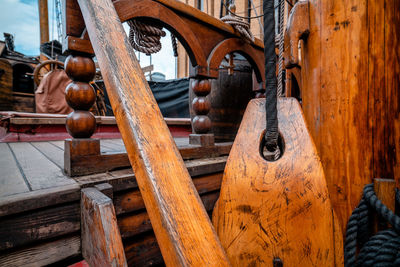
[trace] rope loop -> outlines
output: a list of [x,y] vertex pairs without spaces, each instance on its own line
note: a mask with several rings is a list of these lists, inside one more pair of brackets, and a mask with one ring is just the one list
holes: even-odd
[[[135,50],[147,54],[145,55],[150,55],[156,53],[160,51],[162,47],[161,42],[161,37],[165,37],[166,35],[165,31],[162,30],[162,26],[154,25],[150,25],[137,20],[137,19],[128,20],[128,24],[130,28],[129,33],[129,41],[131,45]],[[178,56],[177,47],[177,41],[175,36],[171,32],[171,38],[174,55],[176,57]]]
[[235,9],[236,9],[235,5],[231,4],[229,7],[229,14],[221,18],[221,22],[222,21],[232,26],[236,32],[237,31],[248,43],[251,43],[255,41],[255,39],[253,35],[250,30],[250,25],[249,23],[234,15]]
[[[346,238],[344,246],[344,254],[345,266],[400,266],[400,217],[397,216],[380,201],[375,194],[373,184],[369,184],[364,187],[362,199],[357,207],[353,211],[348,222],[346,232]],[[373,237],[371,232],[372,210],[379,216],[390,224],[392,228],[378,232]],[[396,202],[400,204],[400,193],[396,188]],[[360,251],[357,256],[357,247]]]

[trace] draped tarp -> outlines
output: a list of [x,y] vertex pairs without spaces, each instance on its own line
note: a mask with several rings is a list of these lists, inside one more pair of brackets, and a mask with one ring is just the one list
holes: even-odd
[[190,118],[189,109],[189,78],[182,78],[184,79],[168,80],[159,82],[149,81],[149,84],[152,91],[164,117],[181,118]]
[[[189,78],[183,78],[181,79],[170,80],[160,81],[150,81],[148,82],[151,89],[159,106],[163,116],[173,118],[190,118],[189,107]],[[110,103],[107,95],[105,92],[105,102],[107,109],[107,115],[113,115]],[[104,85],[102,81],[95,81],[101,88],[104,88]]]

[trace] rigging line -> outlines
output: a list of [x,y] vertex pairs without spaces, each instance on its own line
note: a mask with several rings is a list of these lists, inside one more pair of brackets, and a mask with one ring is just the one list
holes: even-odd
[[[251,4],[253,7],[255,15],[258,16],[256,7],[255,6],[253,0],[250,0]],[[260,25],[260,30],[263,28],[260,17],[258,17],[259,27]]]
[[283,59],[284,39],[284,35],[283,37],[284,29],[284,18],[285,6],[285,2],[284,0],[280,0],[279,17],[279,48],[278,69],[278,77],[277,96],[281,98],[283,91],[283,80],[282,82],[283,74]]
[[[227,12],[233,15],[234,16],[244,19],[255,19],[259,18],[264,17],[264,13],[263,15],[258,15],[250,17],[237,15],[236,14],[231,12],[227,6],[222,0],[221,3],[225,8],[226,8]],[[283,0],[286,2],[290,5],[292,6],[294,5],[290,3],[289,0]],[[280,6],[278,5],[276,6],[273,7],[276,8]]]

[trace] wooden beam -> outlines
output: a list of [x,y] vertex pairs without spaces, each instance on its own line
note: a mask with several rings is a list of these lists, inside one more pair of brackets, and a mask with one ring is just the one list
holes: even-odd
[[208,215],[192,182],[186,168],[148,85],[111,1],[103,0],[78,0],[92,45],[99,63],[118,125],[120,130],[147,209],[163,256],[167,265],[174,266],[229,266],[229,262],[210,222]]
[[90,266],[127,266],[124,250],[120,233],[118,227],[114,207],[111,199],[96,189],[94,188],[86,188],[82,190],[81,201],[81,218],[82,232],[81,236],[82,244],[82,254]]

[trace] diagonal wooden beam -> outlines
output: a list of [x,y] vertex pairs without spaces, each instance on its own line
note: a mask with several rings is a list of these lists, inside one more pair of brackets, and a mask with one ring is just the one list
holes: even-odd
[[230,266],[227,258],[192,182],[182,159],[137,61],[111,0],[78,0],[81,10],[110,98],[114,113],[144,200],[154,230],[164,259],[168,266]]

